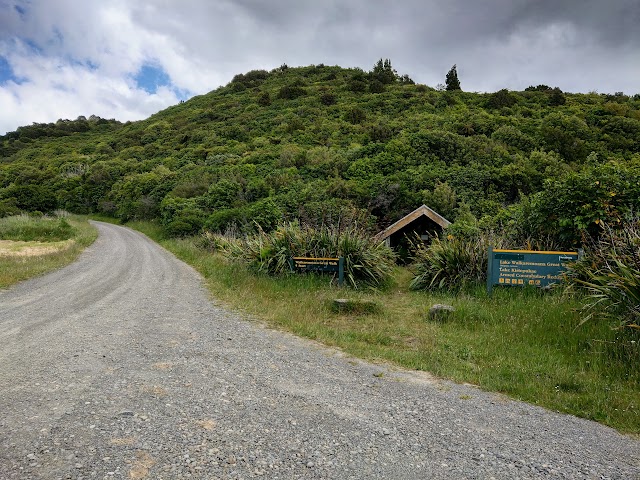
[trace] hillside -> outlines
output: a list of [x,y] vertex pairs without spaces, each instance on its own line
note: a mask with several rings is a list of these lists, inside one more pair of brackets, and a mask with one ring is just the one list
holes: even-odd
[[523,92],[500,91],[490,94],[438,90],[413,83],[408,77],[397,75],[386,61],[368,72],[321,65],[250,72],[236,76],[228,85],[167,109],[143,121],[122,123],[94,118],[23,127],[0,138],[0,216],[23,210],[47,211],[60,208],[79,213],[100,212],[125,220],[159,218],[171,235],[191,235],[205,228],[212,230],[270,228],[282,219],[298,218],[309,223],[355,221],[375,231],[424,202],[451,220],[477,218],[481,227],[509,229],[534,236],[552,236],[567,245],[577,242],[582,232],[597,229],[602,221],[615,222],[640,205],[640,96],[565,93],[542,85]]

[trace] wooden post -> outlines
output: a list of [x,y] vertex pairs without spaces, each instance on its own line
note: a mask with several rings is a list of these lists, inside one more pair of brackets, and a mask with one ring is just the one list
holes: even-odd
[[489,296],[491,296],[492,292],[493,283],[492,279],[493,271],[493,247],[489,245],[488,254],[487,279],[487,291]]

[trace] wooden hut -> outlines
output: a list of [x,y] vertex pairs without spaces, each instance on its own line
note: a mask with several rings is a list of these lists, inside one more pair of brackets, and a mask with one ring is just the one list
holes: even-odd
[[384,230],[378,233],[375,238],[381,241],[384,240],[389,247],[402,247],[406,237],[413,238],[417,235],[423,240],[427,240],[452,224],[446,219],[425,205],[422,205]]

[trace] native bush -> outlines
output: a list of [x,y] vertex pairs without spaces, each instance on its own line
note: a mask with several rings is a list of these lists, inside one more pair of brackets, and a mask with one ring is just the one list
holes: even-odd
[[413,242],[416,274],[409,287],[414,290],[455,290],[485,281],[488,261],[488,247],[501,248],[504,242],[501,235],[497,235],[490,231],[482,231],[477,226],[470,230],[469,223],[461,219],[461,222],[455,222],[449,229],[457,235],[449,235],[444,238],[434,237],[429,245],[425,245],[419,238]]
[[569,173],[555,180],[547,180],[542,191],[532,197],[532,210],[536,219],[538,234],[551,234],[568,246],[577,245],[583,235],[596,238],[602,231],[601,224],[605,221],[612,225],[620,225],[625,217],[640,208],[640,183],[638,179],[640,172],[640,164],[610,162]]
[[299,83],[294,82],[294,83],[289,85],[285,85],[281,87],[278,93],[278,99],[286,99],[291,100],[306,95],[306,90]]
[[336,96],[334,93],[328,92],[323,92],[320,97],[320,101],[323,105],[328,106],[334,105],[336,102]]
[[570,266],[566,275],[571,290],[583,290],[587,295],[583,321],[595,318],[610,322],[614,328],[633,329],[640,333],[640,215],[625,220],[622,225],[616,228],[606,227],[598,239],[588,241],[583,258]]
[[12,216],[20,214],[20,210],[17,206],[16,198],[8,198],[0,200],[0,218]]
[[364,231],[354,226],[341,229],[333,226],[324,226],[317,228],[301,226],[296,222],[280,224],[276,230],[269,232],[259,229],[257,233],[246,237],[236,247],[222,249],[227,256],[245,264],[253,271],[270,275],[281,275],[290,272],[290,258],[295,256],[310,257],[344,257],[345,282],[353,288],[359,288],[365,286],[377,288],[386,286],[390,281],[395,262],[395,254],[382,242],[377,241]]

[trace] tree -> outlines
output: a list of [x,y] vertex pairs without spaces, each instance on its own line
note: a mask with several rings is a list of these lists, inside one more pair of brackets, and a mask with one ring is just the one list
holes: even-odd
[[501,89],[490,96],[487,102],[487,107],[493,109],[498,109],[506,107],[510,107],[517,103],[517,98],[510,94],[507,89]]
[[563,105],[566,103],[566,99],[561,89],[557,87],[555,87],[550,91],[549,100],[549,105],[554,106],[558,106]]
[[447,74],[446,77],[446,91],[452,91],[461,90],[461,88],[457,73],[457,66],[454,64]]
[[369,74],[371,79],[372,80],[376,80],[384,85],[393,83],[397,80],[398,76],[396,71],[392,67],[390,59],[380,59]]
[[258,99],[258,104],[262,106],[267,106],[271,105],[271,100],[269,92],[264,92]]

